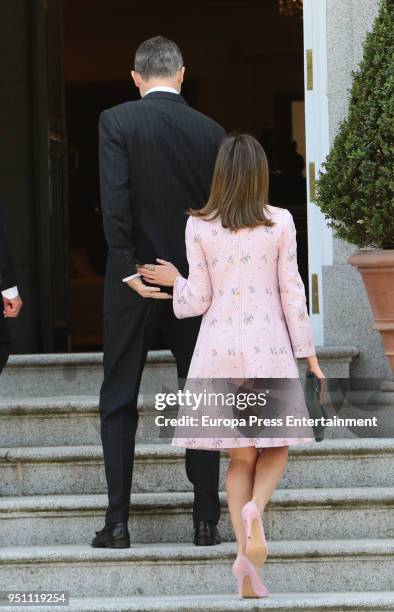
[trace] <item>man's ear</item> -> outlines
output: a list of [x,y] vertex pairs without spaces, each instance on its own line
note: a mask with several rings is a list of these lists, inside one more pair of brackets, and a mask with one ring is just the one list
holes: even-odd
[[178,72],[178,82],[180,86],[183,83],[185,71],[185,66],[183,66]]
[[137,72],[133,70],[131,72],[131,76],[137,88],[140,88],[142,84],[142,79],[141,75]]

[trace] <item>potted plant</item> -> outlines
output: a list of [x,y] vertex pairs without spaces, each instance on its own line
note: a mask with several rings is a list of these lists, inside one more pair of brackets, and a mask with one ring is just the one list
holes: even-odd
[[389,0],[381,0],[378,14],[372,31],[368,34],[364,43],[363,58],[359,67],[353,74],[348,116],[341,124],[318,181],[317,204],[340,239],[358,246],[359,250],[350,256],[347,261],[358,269],[362,276],[368,295],[375,322],[373,327],[380,332],[386,356],[394,374],[394,200],[393,195],[394,141],[394,3]]

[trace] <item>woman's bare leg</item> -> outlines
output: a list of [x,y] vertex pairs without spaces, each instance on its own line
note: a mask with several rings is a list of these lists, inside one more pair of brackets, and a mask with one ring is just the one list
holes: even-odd
[[234,531],[237,540],[238,552],[244,554],[246,545],[245,538],[244,526],[241,516],[242,507],[252,498],[256,462],[258,458],[258,450],[254,447],[248,447],[244,448],[229,449],[230,459],[230,464],[228,468],[226,481],[228,505]]
[[258,457],[255,468],[254,484],[253,489],[253,500],[262,512],[263,511],[282,477],[287,465],[288,455],[288,446],[264,448]]

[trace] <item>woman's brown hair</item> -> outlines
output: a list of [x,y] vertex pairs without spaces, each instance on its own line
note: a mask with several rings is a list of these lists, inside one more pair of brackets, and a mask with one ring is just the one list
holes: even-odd
[[207,204],[200,210],[192,209],[188,211],[190,215],[208,220],[221,219],[222,226],[234,231],[244,228],[253,228],[261,225],[272,226],[276,224],[266,216],[268,200],[269,178],[268,162],[263,148],[255,138],[247,134],[229,135],[224,141],[219,150],[214,170],[210,195]]

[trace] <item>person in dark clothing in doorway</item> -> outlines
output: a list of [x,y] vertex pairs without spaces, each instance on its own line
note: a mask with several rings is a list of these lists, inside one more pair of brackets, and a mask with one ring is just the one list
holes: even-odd
[[2,298],[3,306],[0,310],[0,374],[8,361],[11,345],[11,340],[6,319],[17,317],[22,306],[22,302],[17,289],[13,263],[10,250],[3,212],[0,210],[0,291]]

